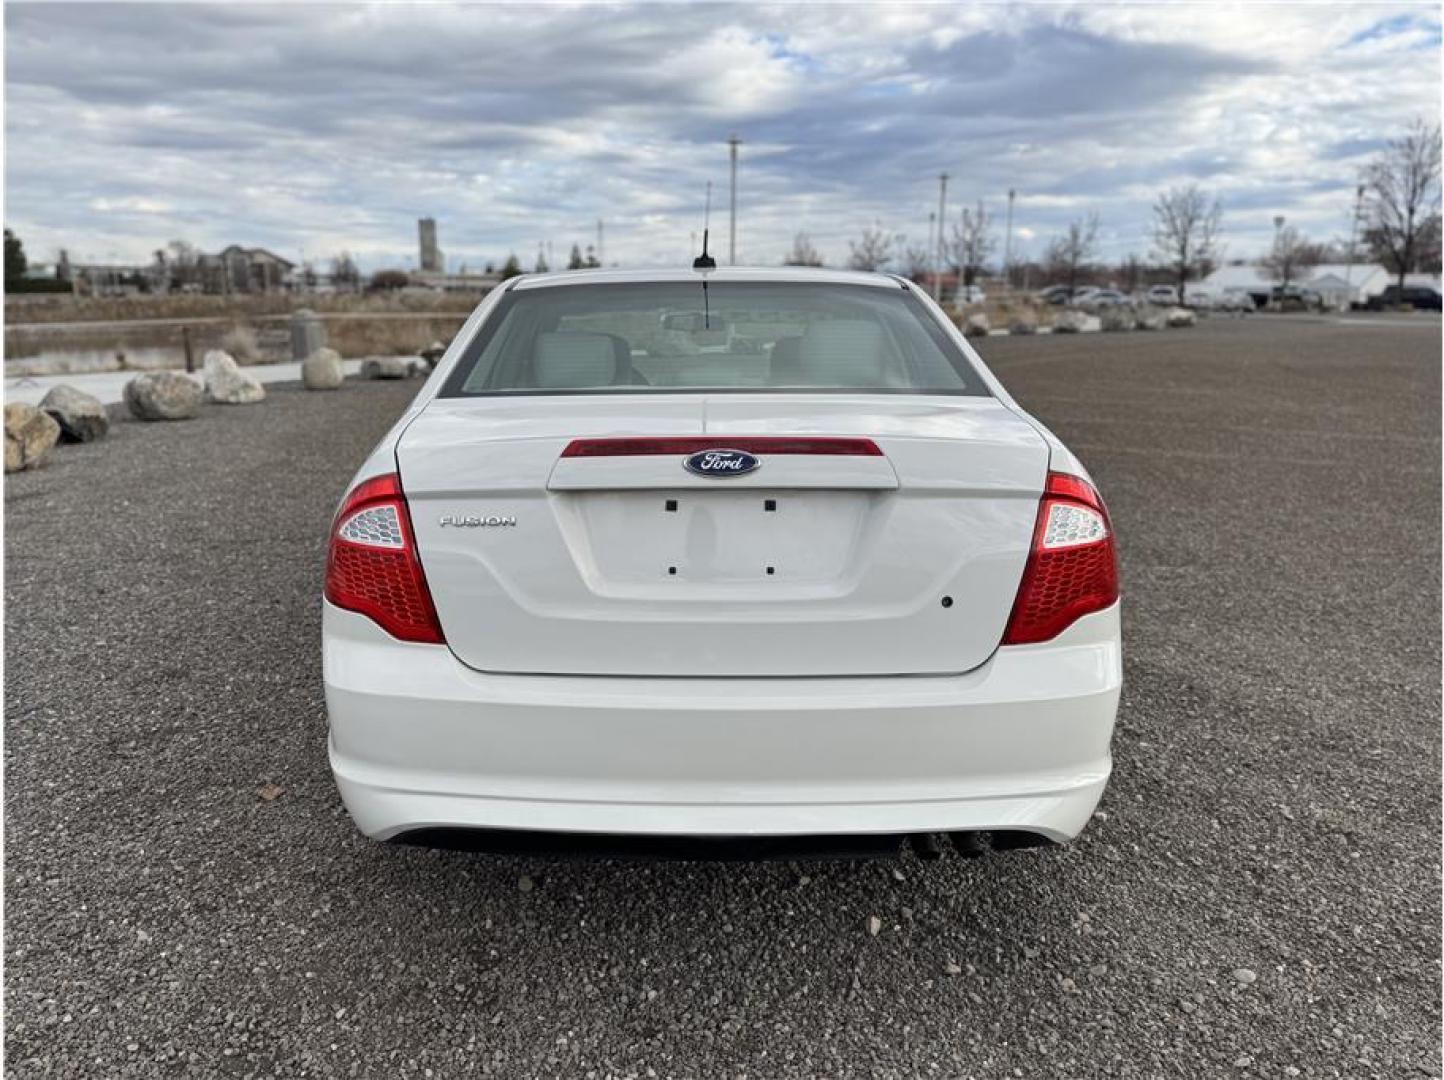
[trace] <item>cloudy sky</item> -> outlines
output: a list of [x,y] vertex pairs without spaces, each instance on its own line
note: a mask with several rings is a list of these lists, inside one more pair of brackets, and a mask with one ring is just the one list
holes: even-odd
[[607,261],[631,266],[682,262],[701,223],[706,181],[714,181],[713,222],[725,245],[728,133],[741,137],[738,261],[777,264],[797,230],[807,230],[830,263],[845,260],[848,239],[875,222],[922,245],[942,169],[950,173],[949,214],[980,199],[1002,220],[1008,187],[1017,188],[1015,250],[1036,253],[1068,219],[1097,211],[1106,258],[1148,254],[1150,204],[1160,189],[1195,181],[1222,199],[1229,256],[1255,254],[1280,213],[1318,240],[1346,235],[1358,168],[1415,116],[1438,119],[1441,39],[1438,5],[960,6],[523,6],[5,4],[5,219],[39,260],[66,246],[74,257],[139,259],[178,236],[210,250],[234,241],[320,262],[347,248],[367,267],[416,265],[415,218],[434,215],[449,264],[477,266],[516,250],[529,265],[543,241],[559,255],[605,220]]

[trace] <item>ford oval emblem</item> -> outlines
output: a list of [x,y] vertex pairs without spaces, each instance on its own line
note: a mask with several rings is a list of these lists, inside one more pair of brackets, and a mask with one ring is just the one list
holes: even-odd
[[744,451],[722,448],[702,450],[685,459],[684,466],[688,471],[698,475],[710,477],[727,477],[744,475],[757,469],[761,463],[757,457]]

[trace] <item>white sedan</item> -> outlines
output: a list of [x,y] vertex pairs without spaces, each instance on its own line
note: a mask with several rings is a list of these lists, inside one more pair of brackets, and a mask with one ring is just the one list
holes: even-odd
[[1071,839],[1085,826],[1105,787],[1121,679],[1119,596],[1112,528],[1101,498],[1076,456],[1013,399],[925,292],[899,277],[797,268],[523,275],[494,290],[472,315],[408,409],[360,467],[331,527],[324,593],[323,650],[332,767],[345,805],[362,832],[377,839],[500,850],[570,838],[733,839],[763,850],[779,838],[891,845],[936,855],[945,833],[962,854]]

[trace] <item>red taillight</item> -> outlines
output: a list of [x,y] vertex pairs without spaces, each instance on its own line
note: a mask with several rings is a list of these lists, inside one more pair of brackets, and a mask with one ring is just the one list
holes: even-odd
[[417,553],[407,505],[397,474],[388,474],[365,480],[347,495],[333,522],[328,550],[324,595],[334,605],[368,616],[395,638],[415,642],[444,644],[444,638]]
[[1109,607],[1119,596],[1114,539],[1105,506],[1092,486],[1075,476],[1050,472],[1040,505],[1029,556],[1003,641],[1006,646],[1049,641],[1082,616]]

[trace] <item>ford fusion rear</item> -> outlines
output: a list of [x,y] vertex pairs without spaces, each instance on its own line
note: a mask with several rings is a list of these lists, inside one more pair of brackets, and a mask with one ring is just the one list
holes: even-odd
[[1084,827],[1104,790],[1122,674],[1113,530],[1103,503],[1077,458],[1013,401],[944,315],[911,284],[894,277],[817,271],[627,272],[515,278],[480,305],[409,409],[361,467],[333,522],[326,575],[323,636],[331,763],[345,804],[361,830],[377,839],[546,835],[743,839],[913,836],[921,850],[950,833],[962,851],[1071,839]]

